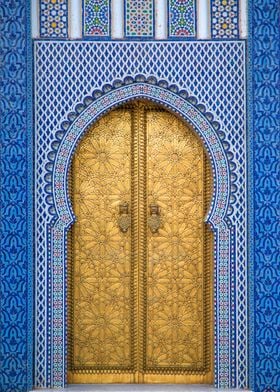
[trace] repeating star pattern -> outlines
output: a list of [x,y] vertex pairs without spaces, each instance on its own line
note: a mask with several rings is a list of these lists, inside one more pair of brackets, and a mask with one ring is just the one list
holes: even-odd
[[73,180],[73,200],[74,212],[77,220],[73,228],[71,247],[72,272],[70,284],[73,288],[71,300],[71,321],[69,354],[70,358],[70,369],[77,371],[81,369],[116,368],[129,368],[133,362],[131,346],[131,330],[132,326],[130,316],[133,311],[133,297],[130,289],[132,276],[131,263],[130,237],[120,232],[117,222],[120,203],[131,200],[130,191],[130,111],[118,110],[103,118],[89,130],[79,146],[73,164],[72,176]]
[[[207,319],[207,312],[203,307],[207,301],[209,313],[211,306],[208,299],[203,294],[203,286],[210,270],[203,272],[203,261],[205,233],[204,229],[205,201],[202,193],[203,183],[205,183],[203,146],[190,129],[186,129],[185,125],[174,116],[167,113],[152,111],[147,114],[148,150],[148,204],[157,203],[161,209],[162,224],[157,234],[148,234],[148,243],[147,250],[148,254],[147,275],[148,282],[147,301],[147,367],[156,369],[162,367],[200,369],[209,366],[209,353],[206,359],[203,342],[209,331],[205,332],[203,320]],[[205,264],[211,264],[210,260],[204,260]]]

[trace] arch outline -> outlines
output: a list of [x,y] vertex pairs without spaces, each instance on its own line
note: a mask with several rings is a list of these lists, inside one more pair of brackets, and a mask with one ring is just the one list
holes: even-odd
[[[215,384],[220,387],[231,387],[230,360],[230,339],[228,327],[230,307],[232,306],[232,299],[228,293],[230,282],[230,268],[233,259],[231,245],[234,241],[234,231],[230,220],[231,204],[234,199],[235,187],[234,183],[235,177],[232,173],[234,168],[228,144],[224,140],[224,134],[221,130],[219,124],[211,113],[207,112],[205,106],[198,103],[196,99],[188,94],[185,90],[179,91],[178,87],[162,80],[158,81],[153,77],[147,78],[142,75],[138,75],[134,78],[128,77],[121,81],[117,80],[111,85],[104,85],[102,90],[95,90],[91,96],[87,96],[84,101],[75,107],[75,112],[69,113],[67,121],[63,122],[60,129],[56,134],[56,140],[52,143],[48,158],[46,180],[47,201],[50,213],[53,217],[49,229],[48,247],[53,250],[48,253],[52,259],[54,281],[53,294],[54,301],[53,324],[54,336],[63,338],[54,340],[56,357],[51,360],[53,362],[52,387],[60,387],[65,385],[66,366],[65,361],[66,354],[65,350],[66,334],[65,322],[66,318],[65,308],[60,304],[66,304],[65,279],[67,270],[65,261],[67,232],[74,220],[74,215],[69,197],[67,184],[68,174],[74,152],[84,134],[89,126],[110,110],[133,99],[146,99],[162,105],[169,110],[177,114],[191,125],[202,141],[209,155],[213,171],[214,185],[213,197],[207,219],[214,232],[215,240],[214,264],[215,274],[215,296],[217,300],[215,311]],[[224,344],[226,336],[228,343]]]

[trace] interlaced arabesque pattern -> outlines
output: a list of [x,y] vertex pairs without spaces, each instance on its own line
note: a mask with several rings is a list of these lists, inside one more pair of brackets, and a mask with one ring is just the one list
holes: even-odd
[[237,341],[236,386],[244,386],[247,382],[247,352],[246,253],[246,173],[245,156],[246,146],[244,52],[244,42],[186,42],[182,43],[138,42],[115,43],[71,42],[35,42],[35,121],[37,125],[35,139],[36,161],[36,237],[37,241],[36,252],[37,285],[36,290],[36,324],[37,336],[35,348],[36,361],[36,385],[43,385],[47,377],[47,358],[45,354],[47,317],[46,310],[46,300],[47,280],[51,273],[46,265],[47,255],[46,243],[47,225],[51,220],[46,203],[45,177],[46,173],[44,169],[56,131],[60,129],[62,122],[78,103],[95,90],[117,79],[123,80],[126,76],[133,76],[140,74],[157,77],[185,89],[215,115],[215,120],[219,121],[233,152],[234,172],[236,176],[237,192],[231,215],[231,219],[236,231],[236,258],[238,265],[236,277],[237,282],[236,337]]

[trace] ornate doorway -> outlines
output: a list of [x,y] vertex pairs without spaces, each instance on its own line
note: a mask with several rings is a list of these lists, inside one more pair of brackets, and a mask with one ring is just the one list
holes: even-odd
[[141,101],[114,109],[90,128],[77,149],[72,166],[71,186],[72,200],[76,221],[69,235],[69,317],[68,322],[69,358],[68,383],[108,383],[112,382],[137,383],[213,383],[213,332],[212,235],[204,221],[212,191],[212,184],[209,164],[201,142],[189,127],[174,115],[160,107]]

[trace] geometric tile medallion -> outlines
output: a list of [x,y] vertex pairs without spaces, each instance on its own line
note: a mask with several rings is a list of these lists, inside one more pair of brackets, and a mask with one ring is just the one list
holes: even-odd
[[127,0],[125,3],[125,37],[153,37],[154,23],[154,0]]
[[65,0],[40,0],[40,36],[43,38],[67,38],[68,18],[68,2]]
[[83,0],[83,28],[85,37],[96,37],[94,38],[103,37],[108,37],[110,32],[110,0]]
[[238,0],[211,0],[211,22],[212,38],[216,39],[229,38],[238,38],[239,34],[239,18],[238,13],[239,11]]
[[195,37],[196,33],[196,6],[194,0],[169,0],[168,5],[168,13],[169,35],[170,38]]

